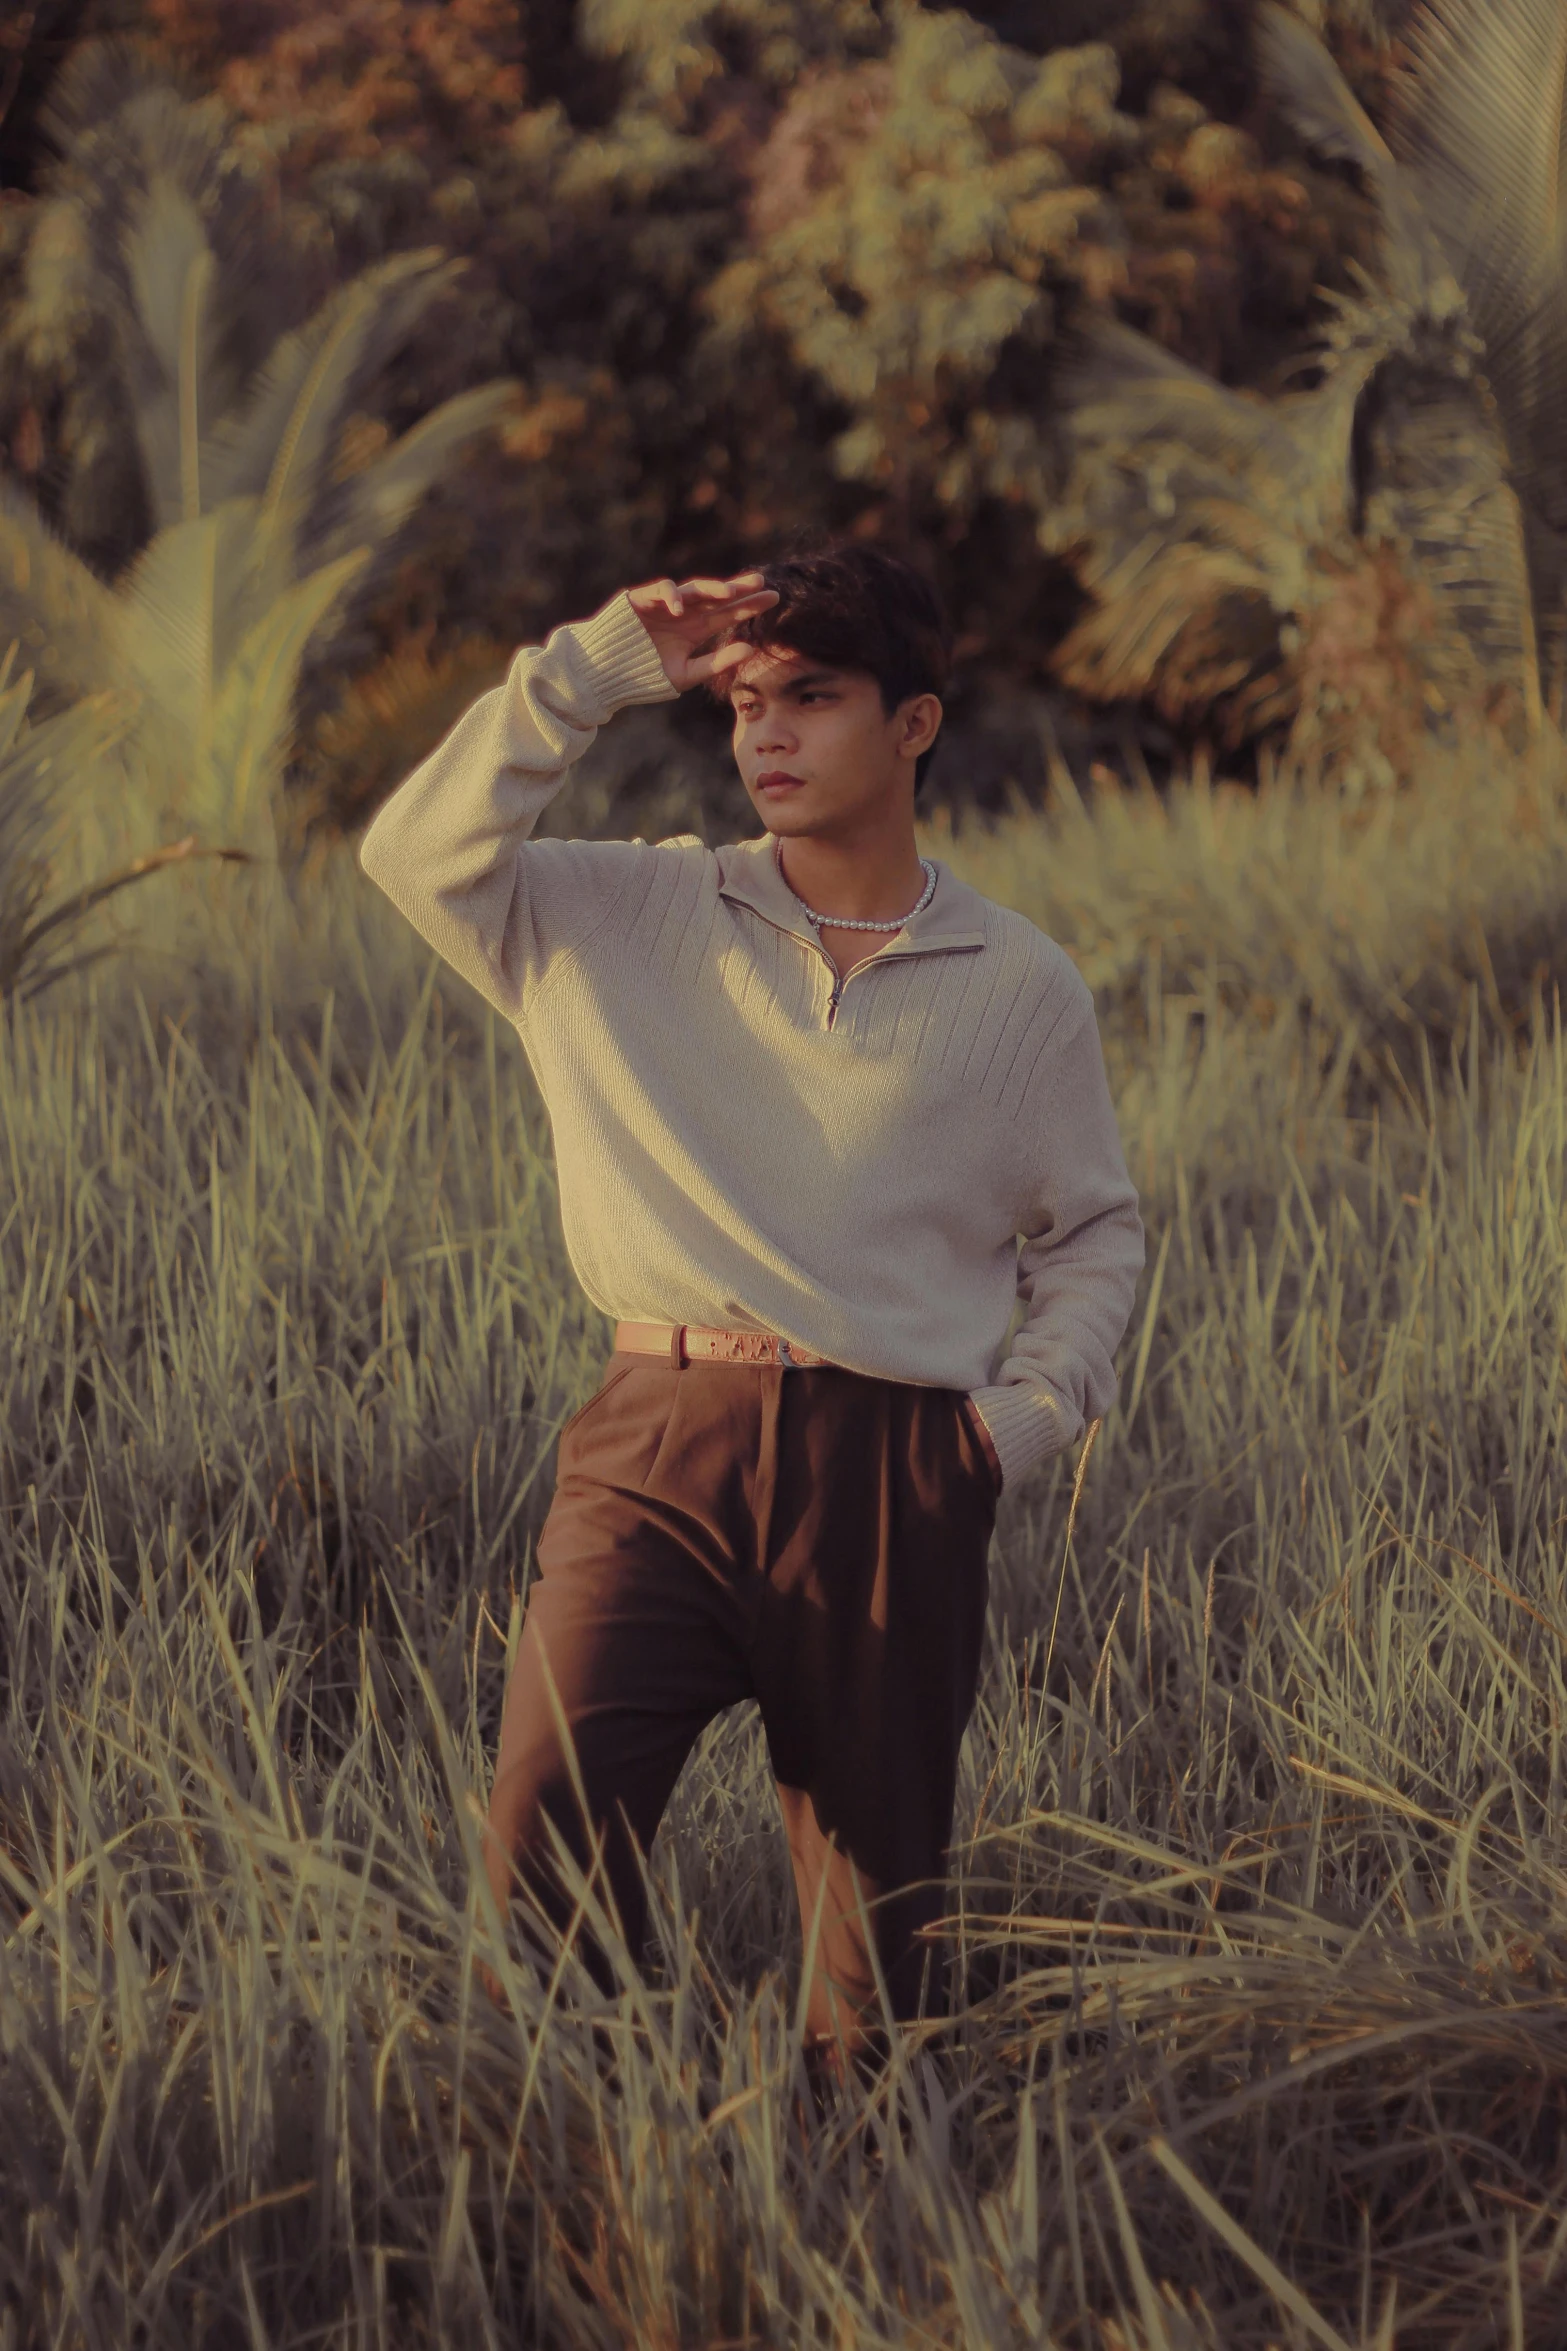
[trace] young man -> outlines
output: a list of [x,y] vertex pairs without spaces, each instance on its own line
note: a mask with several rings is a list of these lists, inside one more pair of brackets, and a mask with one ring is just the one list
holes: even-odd
[[[362,842],[361,865],[432,945],[516,1026],[552,1119],[565,1239],[584,1291],[616,1324],[613,1360],[596,1394],[566,1425],[502,1727],[487,1826],[490,1877],[503,1912],[519,1880],[557,1920],[570,1916],[552,1865],[551,1821],[586,1868],[591,1825],[633,1951],[646,1923],[638,1867],[694,1739],[717,1712],[750,1695],[759,1700],[812,1966],[807,2028],[838,2072],[878,2015],[870,1936],[898,2020],[919,2013],[932,1926],[942,1916],[959,1747],[976,1692],[997,1496],[1108,1410],[1145,1244],[1104,1071],[1091,992],[1066,953],[1027,919],[988,900],[916,848],[913,801],[941,721],[951,639],[932,590],[895,555],[834,541],[731,579],[648,582],[526,650],[380,810]],[[733,752],[764,830],[736,844],[530,838],[539,813],[613,712],[700,685],[734,707]],[[1018,1290],[1028,1316],[997,1365]]]

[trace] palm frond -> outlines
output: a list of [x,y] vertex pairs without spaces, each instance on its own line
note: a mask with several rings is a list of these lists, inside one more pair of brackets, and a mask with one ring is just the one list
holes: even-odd
[[52,77],[37,119],[57,152],[68,153],[143,100],[170,100],[177,108],[182,102],[170,85],[167,72],[133,36],[109,33],[73,44]]
[[293,711],[301,663],[310,641],[369,558],[369,550],[360,547],[308,574],[275,600],[249,631],[227,670],[214,703],[205,762],[187,806],[192,817],[225,836],[275,854],[271,799],[290,746]]
[[200,443],[222,331],[213,300],[215,259],[199,209],[169,172],[158,170],[136,206],[125,238],[125,262],[132,299],[128,377],[155,528],[194,518],[201,513]]
[[519,387],[515,379],[503,378],[470,389],[442,403],[325,497],[325,527],[311,548],[322,560],[335,560],[355,545],[379,549],[399,528],[470,441],[487,432],[517,407]]
[[67,934],[101,903],[137,881],[178,864],[209,858],[224,862],[257,863],[251,852],[231,846],[201,844],[193,833],[175,844],[134,857],[127,865],[60,900],[29,926],[22,939],[28,963],[28,985],[17,990],[18,999],[23,1002],[73,971],[84,969],[116,950],[113,941],[63,962],[45,966],[33,963],[32,956],[43,939],[62,928]]
[[1214,379],[1148,335],[1110,316],[1091,319],[1071,335],[1061,337],[1053,376],[1076,405],[1104,392],[1118,392],[1146,381],[1212,388]]
[[22,730],[33,685],[33,672],[27,671],[14,678],[20,647],[14,640],[0,659],[0,761],[8,756]]
[[1439,318],[1455,317],[1462,306],[1461,289],[1414,186],[1348,86],[1327,48],[1300,18],[1274,0],[1263,0],[1255,27],[1256,56],[1262,82],[1311,147],[1330,158],[1351,163],[1364,175],[1375,197],[1383,234],[1383,263],[1388,286],[1395,297]]
[[1128,327],[1096,323],[1075,345],[1056,382],[1067,399],[1059,423],[1075,455],[1071,476],[1051,529],[1051,542],[1063,546],[1088,538],[1103,542],[1109,574],[1121,552],[1140,545],[1152,522],[1166,545],[1190,541],[1241,552],[1265,579],[1275,611],[1288,613],[1300,593],[1305,549],[1348,531],[1355,404],[1379,355],[1374,343],[1325,356],[1327,380],[1312,391],[1272,400],[1222,386]]
[[59,705],[98,690],[125,686],[130,679],[118,658],[114,627],[115,597],[80,558],[51,532],[26,493],[0,478],[0,639],[17,639],[50,705]]
[[242,406],[217,424],[203,453],[203,469],[213,499],[252,494],[262,497],[273,519],[320,488],[330,454],[332,437],[351,398],[409,334],[422,311],[449,286],[457,266],[434,248],[423,248],[376,263],[335,292],[303,325],[278,338]]
[[258,598],[254,540],[258,500],[232,499],[191,521],[175,523],[150,542],[122,578],[114,601],[113,625],[121,662],[193,747],[203,742],[221,681],[247,629],[254,623]]
[[1560,421],[1567,410],[1567,9],[1554,0],[1427,0],[1408,35],[1414,61],[1400,94],[1391,135],[1468,295],[1471,314],[1484,345],[1484,370],[1503,422],[1511,479],[1528,519],[1529,567],[1541,635],[1560,635],[1567,582],[1567,446]]
[[[1243,604],[1255,609],[1258,639],[1276,645],[1277,629],[1267,576],[1242,554],[1218,545],[1170,540],[1150,532],[1112,565],[1084,579],[1096,591],[1096,605],[1078,621],[1056,650],[1054,665],[1065,683],[1099,701],[1151,699],[1173,724],[1190,719],[1249,673],[1254,656],[1237,650],[1232,632],[1227,649],[1212,653],[1214,613]],[[1209,657],[1197,666],[1175,660],[1184,637],[1201,634],[1210,646]]]
[[1499,399],[1502,375],[1531,361],[1524,330],[1560,274],[1567,243],[1567,11],[1555,0],[1427,0],[1406,35],[1414,61],[1402,84],[1391,131],[1423,206],[1465,289]]
[[1387,338],[1363,331],[1357,339],[1345,334],[1338,348],[1323,346],[1308,355],[1323,372],[1324,383],[1312,391],[1271,398],[1249,390],[1228,388],[1138,331],[1116,321],[1095,321],[1066,338],[1053,378],[1062,429],[1074,444],[1122,442],[1141,456],[1147,443],[1167,445],[1233,478],[1266,473],[1291,484],[1322,480],[1324,474],[1337,484],[1354,407],[1364,384],[1388,347]]
[[84,699],[57,716],[29,726],[26,716],[34,682],[31,670],[15,676],[18,647],[14,642],[0,662],[0,999],[8,995],[33,960],[36,944],[50,918],[38,916],[51,880],[51,853],[70,817],[79,778],[123,736],[130,719],[130,705],[124,696],[100,695]]
[[265,336],[271,303],[254,267],[261,198],[216,100],[189,101],[130,44],[114,38],[88,41],[75,50],[52,87],[46,116],[59,153],[35,218],[29,250],[75,246],[76,317],[86,310],[111,327],[117,349],[116,390],[128,398],[155,528],[197,511],[199,435],[234,399],[258,331]]

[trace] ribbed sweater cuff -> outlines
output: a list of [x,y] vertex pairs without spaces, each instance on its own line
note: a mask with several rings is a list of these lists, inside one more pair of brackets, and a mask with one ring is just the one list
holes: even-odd
[[970,1390],[971,1397],[992,1438],[1001,1465],[1003,1490],[1013,1485],[1034,1465],[1073,1445],[1084,1426],[1081,1415],[1072,1416],[1065,1401],[1039,1379],[1006,1382]]
[[670,681],[644,624],[630,604],[628,592],[623,590],[592,616],[569,626],[592,679],[593,700],[605,718],[627,705],[678,699],[680,689]]

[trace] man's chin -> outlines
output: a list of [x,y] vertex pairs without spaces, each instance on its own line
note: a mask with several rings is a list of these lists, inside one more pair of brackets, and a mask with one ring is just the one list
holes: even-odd
[[781,800],[761,799],[756,811],[767,830],[787,836],[812,829],[810,810],[802,804],[798,794],[792,794]]

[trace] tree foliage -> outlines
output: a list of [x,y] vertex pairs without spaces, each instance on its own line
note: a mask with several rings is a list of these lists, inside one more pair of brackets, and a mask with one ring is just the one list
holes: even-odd
[[[1520,667],[1524,611],[1506,580],[1512,442],[1474,427],[1488,400],[1464,336],[1489,332],[1460,267],[1448,268],[1470,306],[1444,321],[1396,279],[1404,243],[1442,228],[1390,123],[1392,86],[1423,55],[1404,0],[1295,0],[1295,29],[1327,71],[1289,103],[1251,38],[1261,0],[1000,0],[968,11],[898,0],[453,0],[350,0],[333,12],[300,0],[141,0],[141,55],[221,96],[230,124],[208,202],[255,251],[249,379],[279,331],[264,256],[285,250],[310,308],[345,278],[439,238],[468,271],[408,332],[364,394],[355,433],[365,449],[486,376],[511,374],[523,389],[489,466],[441,485],[302,671],[303,767],[351,822],[405,727],[410,760],[446,721],[454,679],[635,577],[753,562],[799,523],[909,537],[929,547],[961,637],[935,791],[972,760],[982,702],[1014,684],[1067,679],[1078,708],[1139,709],[1147,731],[1214,729],[1238,742],[1298,721],[1346,629],[1366,654],[1364,701],[1413,710],[1490,695]],[[0,337],[21,361],[0,386],[0,431],[50,519],[103,569],[127,562],[156,525],[103,407],[105,314],[80,291],[90,198],[69,217],[46,201],[0,230]],[[1188,589],[1198,598],[1156,660],[1134,612],[1102,614],[1105,582],[1121,578],[1149,471],[1113,434],[1150,428],[1156,381],[1196,399],[1183,368],[1209,380],[1219,415],[1245,415],[1251,456],[1219,466],[1200,450],[1177,461],[1183,496],[1209,504],[1161,573],[1145,549],[1136,589],[1172,622]],[[1314,485],[1322,467],[1300,436],[1343,422],[1328,376],[1359,368],[1340,506],[1313,567],[1285,554],[1282,510],[1242,528],[1275,459]],[[1113,384],[1095,322],[1143,335],[1170,358]],[[1257,401],[1278,409],[1258,440]]]
[[807,86],[785,111],[760,158],[753,199],[754,247],[717,276],[706,297],[717,331],[747,337],[763,322],[830,388],[854,420],[833,442],[834,465],[846,477],[895,484],[907,499],[916,472],[929,481],[939,502],[961,513],[989,490],[1045,503],[1051,470],[1036,399],[987,405],[985,392],[1004,355],[1038,354],[1054,332],[1057,287],[1084,284],[1103,301],[1121,277],[1119,226],[1098,191],[1113,158],[1137,146],[1138,127],[1116,111],[1117,61],[1104,43],[1034,59],[1004,46],[963,12],[902,8],[888,57]]

